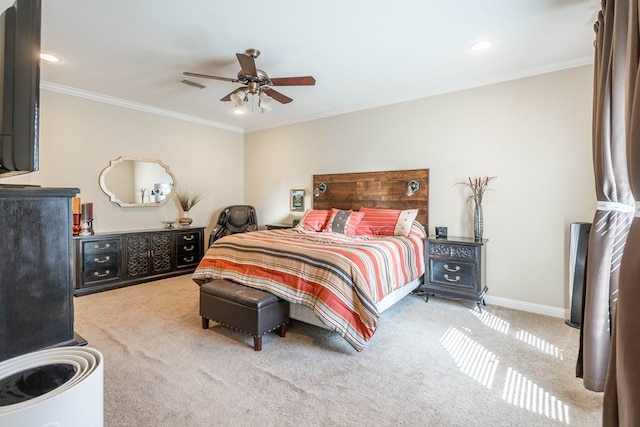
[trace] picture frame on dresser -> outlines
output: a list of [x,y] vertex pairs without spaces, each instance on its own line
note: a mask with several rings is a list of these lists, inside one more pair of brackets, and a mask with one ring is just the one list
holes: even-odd
[[294,211],[300,212],[304,211],[304,207],[305,189],[291,189],[290,192],[290,211]]

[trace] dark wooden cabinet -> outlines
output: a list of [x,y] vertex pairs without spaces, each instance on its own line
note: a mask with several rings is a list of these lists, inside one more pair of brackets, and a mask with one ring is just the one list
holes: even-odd
[[204,254],[203,240],[204,228],[195,227],[186,229],[168,229],[96,234],[91,236],[81,236],[74,238],[75,264],[75,275],[74,294],[78,296],[159,279],[193,272]]
[[425,238],[425,246],[426,266],[424,284],[424,289],[427,295],[427,301],[429,295],[438,295],[475,301],[481,311],[480,303],[484,304],[484,297],[488,289],[486,285],[486,247],[488,240],[476,241],[470,238],[456,237],[450,237],[446,239],[438,238]]
[[2,232],[0,247],[0,361],[44,348],[77,343],[74,332],[74,315],[72,291],[72,223],[71,198],[79,193],[78,189],[27,187],[20,188],[0,187],[0,225]]

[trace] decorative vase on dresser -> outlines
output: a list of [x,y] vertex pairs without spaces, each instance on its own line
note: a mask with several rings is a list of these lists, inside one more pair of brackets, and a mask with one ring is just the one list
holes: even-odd
[[483,237],[483,213],[481,204],[475,204],[474,209],[473,223],[474,239],[477,241],[482,241]]
[[178,222],[181,227],[188,227],[192,224],[193,220],[187,215],[189,215],[189,211],[185,211],[183,217],[179,218]]
[[435,295],[468,300],[476,302],[478,309],[482,311],[481,306],[484,302],[484,297],[488,289],[486,285],[486,251],[487,239],[476,240],[475,238],[453,237],[445,238],[425,238],[425,249],[426,265],[424,281],[424,290],[427,295],[426,302],[430,295]]

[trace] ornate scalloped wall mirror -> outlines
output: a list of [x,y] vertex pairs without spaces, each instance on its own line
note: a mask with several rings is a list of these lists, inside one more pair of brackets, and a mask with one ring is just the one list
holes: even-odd
[[109,196],[111,201],[123,207],[149,207],[161,205],[169,199],[173,192],[176,182],[175,177],[166,164],[159,160],[153,159],[126,157],[120,157],[112,161],[100,174],[99,181],[101,189]]

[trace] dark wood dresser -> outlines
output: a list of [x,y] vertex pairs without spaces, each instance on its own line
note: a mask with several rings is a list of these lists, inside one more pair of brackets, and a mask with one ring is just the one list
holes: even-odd
[[74,331],[74,315],[72,289],[72,221],[71,198],[79,193],[79,189],[28,187],[0,187],[0,228],[2,232],[0,247],[0,361],[44,348],[78,343]]
[[75,280],[74,287],[74,295],[78,296],[141,283],[193,272],[204,254],[204,228],[191,227],[187,228],[132,231],[127,232],[103,233],[87,236],[74,237]]
[[428,299],[429,295],[438,295],[447,297],[464,299],[477,302],[476,303],[481,312],[481,303],[484,304],[484,297],[488,289],[486,285],[486,247],[488,240],[477,241],[472,238],[456,237],[450,237],[446,239],[440,238],[425,238],[425,245],[426,269],[425,271],[424,288]]

